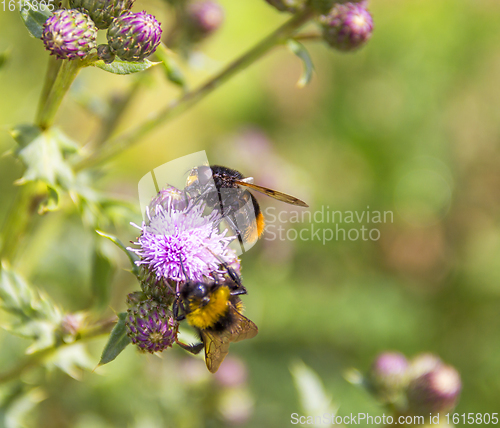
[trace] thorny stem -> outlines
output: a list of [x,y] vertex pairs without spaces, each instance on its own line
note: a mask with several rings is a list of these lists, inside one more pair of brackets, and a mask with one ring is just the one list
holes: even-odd
[[223,70],[203,85],[185,94],[180,98],[170,103],[166,107],[152,115],[146,121],[132,129],[116,136],[103,144],[102,149],[93,153],[88,157],[79,162],[75,167],[76,170],[92,167],[107,160],[138,142],[142,137],[167,121],[179,115],[200,101],[234,76],[262,57],[275,46],[280,44],[290,37],[293,33],[314,16],[314,11],[307,9],[295,15],[279,28],[247,52],[230,64]]
[[17,365],[0,375],[0,384],[4,383],[17,378],[29,369],[36,366],[56,351],[62,347],[71,345],[79,341],[84,341],[103,335],[110,333],[117,320],[117,316],[109,319],[99,321],[94,324],[83,331],[76,337],[74,341],[70,343],[60,342],[52,347],[33,354],[27,357]]

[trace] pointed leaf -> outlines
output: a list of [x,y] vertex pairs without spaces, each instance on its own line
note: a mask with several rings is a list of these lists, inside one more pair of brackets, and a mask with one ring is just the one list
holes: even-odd
[[301,88],[307,85],[312,79],[314,68],[311,58],[305,46],[293,39],[290,39],[286,42],[289,48],[295,55],[301,59],[303,63],[304,69],[303,73],[297,84]]
[[23,0],[20,12],[21,18],[29,32],[32,37],[40,39],[42,36],[44,22],[53,14],[49,9],[53,9],[54,5],[50,3],[50,1],[48,5],[41,5],[43,4],[32,0]]
[[92,360],[87,351],[84,345],[80,343],[77,343],[72,345],[61,347],[48,358],[45,360],[45,364],[48,368],[57,367],[71,377],[77,380],[81,380],[83,370],[91,371],[94,367]]
[[156,57],[160,60],[164,69],[167,79],[176,85],[184,89],[186,88],[186,83],[185,78],[179,66],[173,57],[171,51],[162,43],[157,49],[155,53]]
[[111,333],[108,341],[104,349],[98,366],[101,366],[110,362],[114,360],[131,342],[131,341],[126,332],[125,319],[126,321],[126,313],[119,313],[118,316],[118,321]]
[[293,377],[294,383],[300,399],[300,403],[304,413],[311,414],[336,413],[337,409],[332,406],[332,399],[325,391],[321,380],[317,373],[315,372],[301,361],[296,361],[290,369]]
[[104,61],[100,60],[94,62],[89,65],[93,66],[114,74],[123,75],[131,74],[139,72],[146,70],[155,65],[159,64],[161,63],[154,63],[148,60],[145,60],[141,62],[130,62],[119,60],[118,59],[107,65]]
[[95,230],[97,234],[108,239],[121,249],[121,250],[125,252],[131,263],[132,268],[131,270],[134,275],[137,276],[139,275],[139,269],[135,262],[139,260],[137,256],[129,251],[127,249],[120,240],[116,237],[99,230]]
[[95,245],[92,263],[92,271],[91,284],[92,296],[94,301],[94,305],[97,310],[101,310],[107,307],[110,299],[110,288],[111,282],[115,268],[112,258],[107,254],[101,240],[98,240]]
[[67,138],[58,129],[52,129],[42,132],[37,126],[21,125],[11,129],[11,135],[18,143],[20,147],[16,153],[26,166],[26,170],[22,178],[16,182],[20,184],[30,181],[35,181],[39,180],[54,188],[59,185],[66,189],[70,188],[74,180],[74,175],[71,167],[66,160],[67,154],[72,153],[76,150],[74,144],[71,148]]

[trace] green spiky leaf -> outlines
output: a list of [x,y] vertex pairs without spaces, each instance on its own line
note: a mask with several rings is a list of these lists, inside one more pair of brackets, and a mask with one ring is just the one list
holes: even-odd
[[126,332],[126,327],[125,322],[127,313],[119,313],[118,316],[118,321],[111,333],[108,341],[102,353],[98,366],[104,365],[114,360],[131,342],[131,341]]
[[29,0],[23,0],[20,12],[21,18],[32,37],[40,39],[42,36],[43,26],[46,21],[52,14],[51,8],[52,10],[55,6],[51,3],[43,5],[37,1]]

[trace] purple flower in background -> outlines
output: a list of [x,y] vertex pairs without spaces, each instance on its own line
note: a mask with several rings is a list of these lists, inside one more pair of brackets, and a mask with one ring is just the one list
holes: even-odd
[[192,40],[195,41],[201,40],[214,32],[224,23],[224,9],[217,3],[210,0],[205,1],[201,1],[190,4],[187,9],[186,21]]
[[320,21],[323,27],[323,36],[329,45],[339,50],[346,51],[354,50],[362,46],[371,38],[374,26],[372,16],[368,11],[366,2],[348,3],[335,5],[327,15],[321,16]]
[[167,307],[152,300],[147,300],[134,307],[130,308],[127,312],[126,325],[128,335],[133,343],[137,345],[140,349],[151,353],[160,352],[173,345],[176,339],[178,331],[178,324],[174,319]]
[[125,61],[142,61],[154,52],[161,41],[161,37],[162,31],[159,23],[153,15],[149,15],[144,11],[138,13],[126,12],[113,21],[107,33],[107,38],[110,51]]
[[442,364],[437,366],[432,370],[412,380],[408,388],[408,401],[409,409],[413,414],[420,415],[427,415],[431,413],[435,414],[439,413],[452,411],[456,406],[461,390],[461,382],[460,375],[453,367]]
[[[136,264],[142,266],[155,276],[157,280],[172,280],[177,281],[196,280],[200,281],[218,269],[220,261],[216,256],[221,258],[230,265],[235,263],[237,259],[235,253],[228,246],[235,237],[226,237],[227,230],[221,233],[218,228],[221,218],[217,210],[212,211],[209,215],[204,215],[205,205],[200,203],[196,204],[192,201],[184,208],[180,209],[173,204],[163,202],[154,206],[154,210],[149,210],[149,219],[148,223],[143,222],[141,227],[134,225],[143,231],[135,244],[140,248],[128,248],[142,258]],[[185,278],[180,260],[187,274],[188,278]]]
[[408,375],[409,363],[405,356],[398,352],[384,352],[376,358],[372,366],[369,376],[370,385],[373,391],[382,402],[389,403],[396,403],[401,401],[402,393],[404,388],[408,382]]
[[85,14],[76,10],[56,10],[52,16],[45,21],[43,32],[41,37],[46,49],[59,59],[65,59],[72,60],[86,57],[89,52],[96,47],[97,29],[92,20]]

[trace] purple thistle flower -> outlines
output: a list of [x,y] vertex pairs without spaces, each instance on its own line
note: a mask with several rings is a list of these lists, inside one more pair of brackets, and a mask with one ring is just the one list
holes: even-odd
[[89,17],[85,14],[76,10],[56,10],[52,16],[45,21],[42,37],[45,48],[59,59],[65,59],[72,60],[86,57],[89,52],[96,47],[97,28]]
[[167,306],[159,304],[152,300],[147,300],[136,306],[128,309],[127,313],[126,324],[127,333],[132,342],[137,345],[140,349],[151,353],[160,352],[173,345],[177,337],[178,329],[178,324],[173,317],[171,312],[167,308]]
[[328,44],[334,48],[344,51],[349,51],[354,50],[362,46],[371,38],[374,26],[372,16],[368,11],[366,2],[354,3],[336,4],[328,14],[320,17],[320,21],[323,27],[323,37]]
[[461,382],[460,375],[453,367],[442,364],[437,366],[432,370],[412,380],[408,388],[408,404],[410,412],[416,415],[424,415],[442,413],[451,411],[456,407],[461,390]]
[[198,41],[208,36],[217,30],[222,24],[224,20],[224,10],[219,4],[210,0],[205,1],[201,1],[190,4],[187,9],[186,23],[191,36],[192,41]]
[[[216,209],[207,215],[203,215],[206,205],[200,203],[196,204],[191,199],[185,208],[179,208],[168,198],[148,210],[149,223],[143,222],[141,227],[133,225],[143,231],[135,244],[140,248],[128,248],[142,258],[136,264],[146,269],[158,281],[165,281],[172,280],[177,282],[189,280],[201,281],[204,277],[208,277],[219,268],[220,261],[216,256],[220,257],[230,265],[236,264],[237,259],[235,253],[228,246],[235,237],[226,237],[227,230],[221,233],[218,228],[222,218]],[[184,276],[182,265],[188,277]]]
[[112,53],[116,55],[124,61],[142,61],[154,52],[161,41],[161,37],[162,31],[159,23],[153,15],[149,15],[145,11],[137,13],[127,12],[113,21],[107,33],[108,44]]
[[397,403],[401,401],[403,390],[406,386],[408,382],[409,363],[404,355],[398,352],[384,352],[376,358],[371,368],[369,375],[370,386],[377,397],[384,403]]

